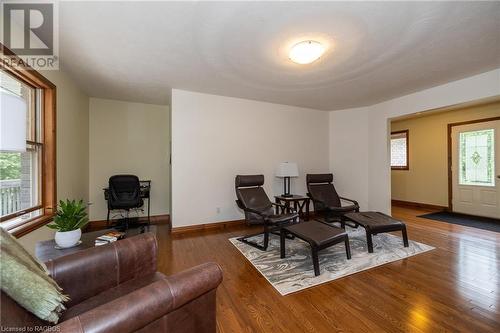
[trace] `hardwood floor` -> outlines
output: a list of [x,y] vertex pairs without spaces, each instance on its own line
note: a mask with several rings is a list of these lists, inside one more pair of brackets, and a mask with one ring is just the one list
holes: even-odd
[[220,332],[457,332],[500,332],[500,234],[488,231],[419,218],[416,216],[428,211],[417,209],[393,207],[393,215],[407,222],[409,239],[435,246],[435,250],[403,260],[385,265],[286,296],[281,296],[238,251],[227,239],[244,234],[254,229],[239,226],[221,230],[196,232],[171,236],[166,226],[159,227],[159,268],[163,273],[171,274],[207,261],[217,262],[224,270],[224,280],[217,292],[217,325]]

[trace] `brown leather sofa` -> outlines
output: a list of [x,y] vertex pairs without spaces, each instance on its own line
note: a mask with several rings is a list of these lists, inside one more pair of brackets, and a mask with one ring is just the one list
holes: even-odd
[[49,327],[47,323],[39,319],[20,306],[5,293],[1,293],[1,329],[26,327],[26,331],[40,332],[42,327],[51,332],[91,333],[106,332],[198,332],[216,332],[216,289],[222,280],[222,271],[216,263],[207,263],[168,277],[157,271],[157,244],[154,234],[147,233],[107,245],[86,250],[59,258],[46,263],[51,275],[71,298],[57,326]]

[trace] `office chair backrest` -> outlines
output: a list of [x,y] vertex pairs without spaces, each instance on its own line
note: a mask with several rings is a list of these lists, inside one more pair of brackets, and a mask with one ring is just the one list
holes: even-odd
[[109,178],[109,198],[108,202],[111,208],[134,208],[139,206],[141,201],[140,194],[140,183],[138,177],[134,175],[115,175]]
[[[325,206],[334,207],[341,207],[341,201],[337,192],[333,184],[332,185],[333,178],[333,174],[306,174],[306,180],[307,188],[309,195],[312,199],[316,209],[316,205],[318,201],[323,202]],[[320,210],[324,208],[319,206]]]
[[[264,175],[237,175],[235,179],[235,187],[238,206],[243,209],[248,208],[269,214],[273,213],[272,204],[265,192],[262,186],[264,183]],[[255,218],[257,217],[253,216],[251,217]]]

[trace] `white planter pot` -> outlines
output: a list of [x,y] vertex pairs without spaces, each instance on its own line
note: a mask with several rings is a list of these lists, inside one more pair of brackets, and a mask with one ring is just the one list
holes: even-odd
[[72,231],[62,232],[57,231],[55,235],[55,241],[58,246],[62,248],[66,248],[74,246],[77,244],[81,237],[81,229],[77,229]]

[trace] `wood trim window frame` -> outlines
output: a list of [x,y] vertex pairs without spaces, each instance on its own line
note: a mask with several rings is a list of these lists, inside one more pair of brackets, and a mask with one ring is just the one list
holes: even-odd
[[[16,237],[20,237],[46,224],[52,220],[56,210],[57,204],[57,195],[56,191],[57,187],[56,174],[56,86],[50,81],[38,72],[32,68],[24,69],[15,68],[9,65],[11,62],[5,61],[5,57],[14,57],[19,59],[12,51],[0,43],[0,69],[5,71],[17,79],[33,87],[40,89],[43,97],[43,108],[41,112],[41,126],[43,130],[43,147],[41,161],[42,165],[41,184],[41,204],[39,208],[42,212],[40,215],[7,229],[12,234]],[[4,222],[7,216],[0,219],[0,222]]]
[[405,133],[406,141],[406,166],[392,166],[391,164],[391,170],[409,170],[409,129],[405,129],[407,130],[394,131],[390,133],[391,135],[390,141],[391,139],[392,141],[392,135],[396,134],[400,134]]

